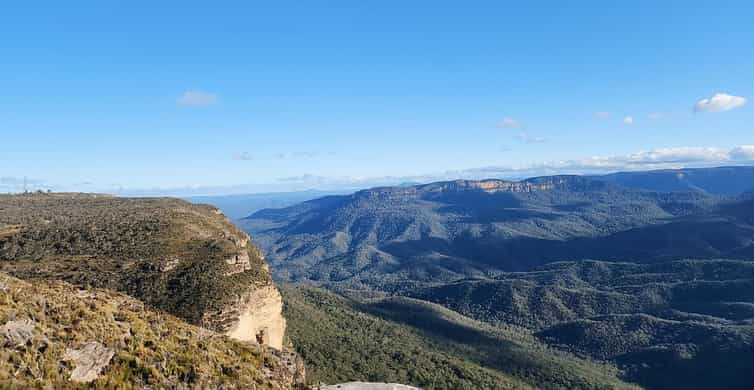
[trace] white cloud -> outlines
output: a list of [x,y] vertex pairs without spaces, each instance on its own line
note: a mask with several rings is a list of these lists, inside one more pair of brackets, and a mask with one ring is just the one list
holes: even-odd
[[723,93],[716,93],[714,96],[700,100],[694,105],[694,112],[720,112],[732,110],[740,107],[746,104],[747,100],[742,97],[730,95]]
[[666,119],[668,116],[666,114],[658,112],[653,112],[647,115],[650,120],[659,120]]
[[522,127],[522,124],[518,121],[512,118],[506,117],[499,122],[498,122],[497,126],[498,128],[511,129],[517,129]]
[[420,178],[414,178],[415,181],[441,180],[459,178],[477,179],[488,178],[505,178],[509,179],[558,174],[595,174],[621,171],[713,166],[723,164],[754,164],[754,145],[742,145],[731,148],[703,147],[685,147],[663,148],[637,152],[625,155],[595,156],[582,159],[557,161],[505,166],[494,166],[455,171],[449,171],[439,176]]
[[177,100],[177,104],[182,106],[193,107],[204,107],[212,105],[218,103],[218,98],[216,95],[199,90],[186,90]]
[[596,156],[580,159],[544,162],[504,166],[492,166],[460,170],[453,170],[440,173],[409,176],[357,177],[342,176],[338,177],[320,176],[309,174],[278,179],[279,182],[301,189],[310,188],[365,188],[377,186],[388,186],[408,182],[429,183],[427,182],[460,179],[483,179],[487,178],[518,179],[537,176],[560,174],[599,174],[622,171],[714,166],[722,164],[754,164],[754,145],[743,145],[731,148],[703,147],[682,147],[662,148],[620,155]]
[[729,150],[711,147],[677,147],[675,148],[662,148],[649,151],[642,151],[625,156],[615,156],[604,159],[607,161],[613,161],[627,165],[663,163],[684,163],[706,161],[726,161],[731,159]]
[[734,161],[754,161],[754,145],[743,145],[733,148],[729,153],[730,159]]
[[627,125],[632,125],[634,122],[634,120],[632,116],[627,116],[623,118],[623,123]]
[[543,143],[547,142],[547,139],[543,137],[539,137],[533,136],[527,132],[522,132],[517,135],[518,140],[519,139],[523,142],[528,144]]
[[609,112],[603,111],[598,111],[593,114],[595,118],[600,119],[605,119],[609,118],[610,114]]

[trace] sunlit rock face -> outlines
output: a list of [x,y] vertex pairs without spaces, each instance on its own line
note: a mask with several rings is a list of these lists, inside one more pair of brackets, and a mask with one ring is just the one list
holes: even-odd
[[249,293],[244,302],[240,303],[239,315],[237,321],[226,333],[230,337],[242,340],[255,342],[273,347],[282,350],[286,326],[286,321],[282,314],[282,299],[278,290],[273,286],[266,286],[255,290]]

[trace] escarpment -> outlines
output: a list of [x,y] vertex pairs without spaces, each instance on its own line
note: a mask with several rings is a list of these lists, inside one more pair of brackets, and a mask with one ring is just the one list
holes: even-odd
[[235,226],[215,207],[193,204],[175,199],[153,198],[121,198],[103,195],[65,194],[0,195],[0,270],[25,279],[58,279],[84,287],[105,288],[125,293],[194,324],[225,334],[237,339],[262,343],[279,349],[283,347],[285,321],[281,314],[282,304],[262,254],[246,233]]
[[532,178],[521,181],[512,181],[496,179],[476,180],[458,180],[432,183],[408,187],[381,187],[359,191],[353,195],[358,198],[371,199],[404,199],[431,198],[435,195],[442,194],[449,194],[463,192],[482,192],[490,194],[499,193],[529,193],[542,191],[563,190],[595,190],[608,188],[609,184],[600,181],[573,175],[562,175]]

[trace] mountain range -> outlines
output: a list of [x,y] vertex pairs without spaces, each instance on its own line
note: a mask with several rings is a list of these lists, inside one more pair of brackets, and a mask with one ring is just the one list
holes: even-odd
[[754,340],[754,276],[750,262],[754,255],[754,167],[722,167],[619,173],[602,176],[553,176],[514,181],[492,179],[477,181],[461,180],[409,186],[373,188],[346,195],[324,197],[281,209],[261,210],[237,222],[258,241],[278,281],[325,289],[361,302],[361,311],[374,300],[404,298],[437,305],[496,329],[511,329],[549,347],[616,366],[622,379],[649,388],[683,387],[688,388],[751,388],[754,384]]

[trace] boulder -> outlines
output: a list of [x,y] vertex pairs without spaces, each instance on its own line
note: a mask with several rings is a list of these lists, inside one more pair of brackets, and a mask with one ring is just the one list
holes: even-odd
[[67,349],[63,359],[67,361],[74,361],[75,367],[70,378],[71,381],[86,383],[94,381],[99,375],[103,368],[107,366],[114,355],[114,351],[108,348],[100,342],[92,341],[85,344],[79,349]]

